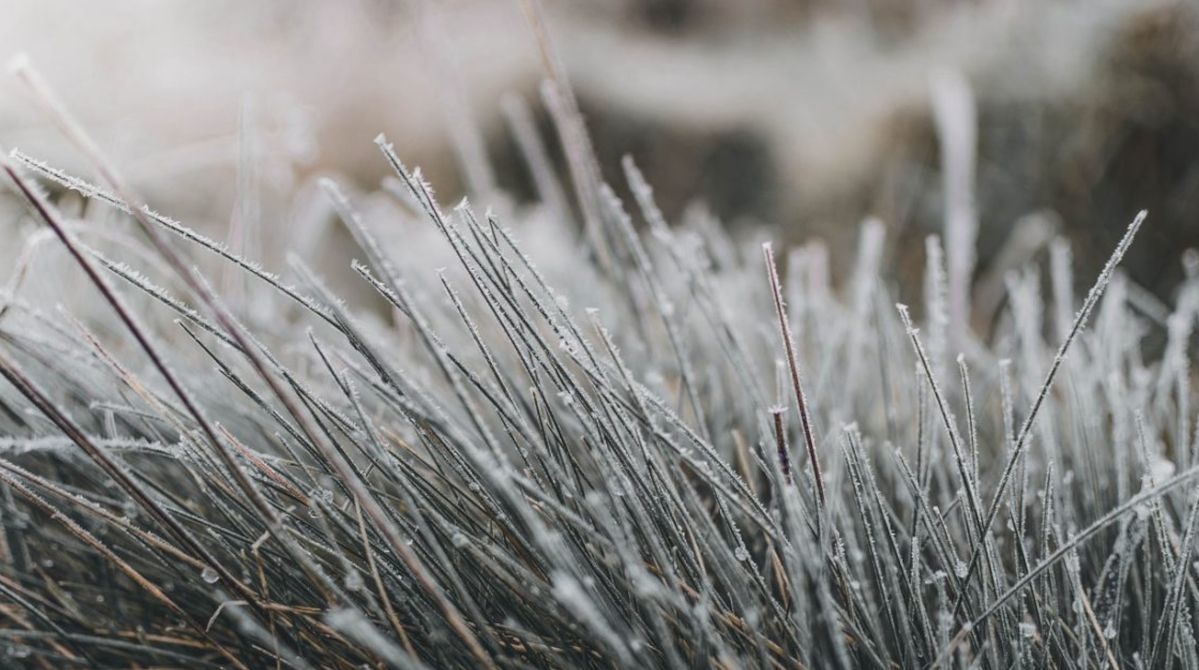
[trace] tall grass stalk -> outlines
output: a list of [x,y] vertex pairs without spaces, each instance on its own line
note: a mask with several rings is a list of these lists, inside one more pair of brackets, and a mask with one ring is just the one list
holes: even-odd
[[[387,207],[372,207],[331,179],[320,184],[361,255],[351,264],[361,285],[395,312],[394,320],[341,299],[300,256],[277,274],[145,204],[31,68],[21,76],[100,177],[97,185],[15,151],[2,164],[11,185],[97,296],[101,315],[84,318],[26,299],[41,259],[24,261],[0,311],[0,616],[6,665],[37,667],[796,667],[1199,667],[1195,628],[1196,428],[1191,367],[1199,274],[1191,268],[1165,326],[1139,312],[1116,268],[1146,217],[1138,214],[1080,306],[1075,305],[1067,246],[1051,248],[1051,300],[1042,304],[1033,272],[1011,279],[1013,298],[984,340],[963,321],[963,237],[954,233],[947,253],[930,237],[922,322],[913,318],[879,274],[884,225],[865,225],[858,267],[843,292],[829,280],[825,251],[814,243],[777,260],[698,218],[669,221],[631,159],[623,165],[635,211],[599,180],[572,101],[559,97],[558,131],[569,140],[577,203],[566,198],[522,103],[509,102],[510,118],[545,203],[482,212],[466,201],[448,210],[382,135],[380,162],[392,168]],[[52,195],[68,189],[116,215],[79,224],[58,213]],[[395,243],[394,231],[421,227],[437,237],[416,250]],[[220,294],[216,284],[271,296],[254,302]],[[436,273],[413,259],[426,254],[449,259]],[[209,281],[210,268],[245,280]]]

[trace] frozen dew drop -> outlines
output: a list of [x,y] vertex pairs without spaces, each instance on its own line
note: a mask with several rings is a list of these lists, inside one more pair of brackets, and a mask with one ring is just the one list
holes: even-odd
[[750,555],[747,549],[743,546],[739,546],[734,550],[734,555],[737,561],[744,562],[750,560]]
[[211,584],[216,583],[219,579],[219,574],[211,566],[206,566],[201,573],[201,579],[206,583]]

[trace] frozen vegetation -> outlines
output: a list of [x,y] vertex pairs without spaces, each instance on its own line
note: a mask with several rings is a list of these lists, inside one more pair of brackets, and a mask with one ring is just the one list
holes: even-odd
[[[1199,515],[1193,329],[1199,309],[1199,258],[1183,255],[1187,276],[1172,305],[1148,304],[1117,269],[1146,216],[1135,215],[1099,278],[1073,278],[1069,248],[1059,242],[1043,264],[1008,275],[1006,299],[985,332],[969,323],[974,236],[968,204],[953,210],[945,239],[927,239],[925,286],[897,286],[886,278],[883,223],[862,225],[855,269],[835,281],[819,241],[785,251],[732,237],[702,215],[667,222],[631,160],[621,176],[625,203],[596,174],[570,95],[546,88],[571,169],[564,189],[531,127],[515,124],[543,201],[531,207],[444,205],[382,136],[377,157],[395,170],[380,194],[359,194],[330,179],[320,184],[358,249],[353,271],[386,308],[351,307],[299,256],[274,272],[145,205],[29,69],[25,79],[99,175],[91,184],[15,151],[4,162],[9,184],[42,227],[29,248],[65,252],[62,272],[87,279],[88,318],[26,297],[25,287],[61,279],[34,273],[10,284],[0,319],[0,540],[1,664],[27,667],[453,668],[1199,667],[1193,608],[1199,601],[1193,542]],[[61,213],[47,194],[70,191],[89,201],[85,220]],[[948,125],[965,101],[950,81],[942,99]],[[922,295],[919,309],[895,304]]]

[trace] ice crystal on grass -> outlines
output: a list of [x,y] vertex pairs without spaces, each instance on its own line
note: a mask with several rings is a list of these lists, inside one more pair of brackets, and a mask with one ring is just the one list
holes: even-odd
[[[633,208],[591,172],[574,105],[558,80],[549,88],[561,137],[571,140],[573,194],[563,193],[526,110],[510,102],[509,117],[544,202],[530,211],[509,206],[481,214],[468,202],[445,211],[425,181],[379,136],[380,161],[396,172],[384,189],[402,202],[382,219],[330,179],[322,188],[360,249],[351,269],[389,313],[350,308],[298,254],[285,278],[141,203],[69,117],[62,124],[98,168],[102,184],[91,184],[18,152],[3,163],[10,182],[51,234],[64,248],[109,315],[85,322],[23,302],[14,281],[0,323],[0,579],[8,659],[47,666],[401,667],[1090,667],[1194,667],[1194,537],[1199,518],[1193,367],[1199,264],[1188,255],[1186,281],[1164,319],[1150,316],[1116,268],[1145,218],[1137,215],[1082,303],[1076,306],[1068,247],[1057,241],[1049,252],[1049,299],[1042,298],[1038,269],[1010,274],[1011,299],[995,314],[973,313],[968,293],[974,234],[966,173],[949,178],[956,204],[944,239],[928,238],[923,307],[888,306],[913,290],[886,282],[886,225],[870,220],[862,231],[856,269],[844,287],[831,282],[826,250],[815,242],[786,255],[733,237],[701,216],[668,221],[633,161],[623,162]],[[34,179],[69,189],[138,223],[137,233],[67,226]],[[963,171],[972,152],[970,99],[951,78],[940,91],[947,160]],[[191,262],[197,251],[258,282],[268,313],[247,318]],[[450,267],[427,272],[381,231],[411,214],[434,235]],[[546,213],[587,242],[556,235],[526,247]]]

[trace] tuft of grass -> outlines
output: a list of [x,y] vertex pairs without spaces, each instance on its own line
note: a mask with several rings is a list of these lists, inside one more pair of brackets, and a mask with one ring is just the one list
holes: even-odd
[[[1036,272],[1011,277],[1009,305],[985,339],[963,322],[963,238],[954,237],[948,281],[939,240],[929,238],[924,332],[879,272],[884,227],[864,225],[859,261],[843,297],[830,285],[825,251],[815,244],[788,254],[781,272],[770,244],[759,254],[700,218],[668,223],[632,161],[623,165],[637,215],[591,172],[586,154],[573,157],[576,204],[567,201],[519,102],[508,105],[546,206],[481,213],[467,201],[447,211],[381,135],[381,158],[395,170],[386,217],[362,215],[360,199],[329,179],[320,184],[362,254],[352,269],[395,312],[392,322],[346,306],[302,258],[291,257],[286,279],[144,204],[30,69],[29,85],[96,168],[103,184],[92,184],[16,151],[2,163],[10,182],[96,291],[108,314],[92,323],[24,301],[12,283],[0,321],[0,595],[5,662],[30,667],[90,666],[496,668],[1197,667],[1193,539],[1199,519],[1191,343],[1199,302],[1199,272],[1190,272],[1164,324],[1137,307],[1116,268],[1146,217],[1138,214],[1079,308],[1075,305],[1067,247],[1052,247],[1052,301],[1042,300]],[[432,227],[453,265],[437,272],[414,271],[386,228]],[[118,213],[115,222],[75,225],[56,210],[44,187],[71,190]],[[538,219],[570,226],[572,204],[584,214],[585,243],[539,244]],[[223,296],[196,263],[203,255],[247,279],[225,283],[263,299]],[[579,132],[569,98],[560,98],[564,138]],[[1167,342],[1158,354],[1144,343],[1161,333]]]

